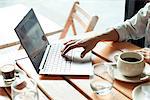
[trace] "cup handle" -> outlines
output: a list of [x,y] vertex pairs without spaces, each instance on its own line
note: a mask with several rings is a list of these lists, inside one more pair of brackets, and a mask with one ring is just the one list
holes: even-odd
[[119,55],[115,55],[114,58],[116,62],[117,62]]

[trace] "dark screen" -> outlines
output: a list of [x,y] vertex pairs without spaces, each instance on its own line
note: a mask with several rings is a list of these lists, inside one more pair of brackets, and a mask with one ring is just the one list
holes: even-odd
[[49,44],[47,39],[43,31],[35,14],[33,10],[34,9],[31,9],[22,20],[15,29],[15,33],[16,32],[23,47],[27,53],[29,57],[37,72],[39,72],[39,66],[41,62],[42,58],[48,44]]

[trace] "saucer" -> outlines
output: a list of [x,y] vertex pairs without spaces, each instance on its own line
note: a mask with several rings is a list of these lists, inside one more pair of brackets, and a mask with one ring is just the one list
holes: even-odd
[[[22,78],[25,78],[26,76],[25,72],[23,70],[19,69],[15,69],[15,80]],[[7,84],[4,82],[2,74],[0,72],[0,87],[10,87],[11,85],[12,84]]]
[[141,86],[148,85],[150,85],[150,83],[146,83],[142,84],[134,88],[132,92],[132,96],[133,100],[143,100],[144,98],[144,93],[142,91]]
[[[114,69],[114,77],[117,81],[118,80],[125,82],[132,83],[137,83],[145,81],[149,79],[149,76],[146,75],[146,73],[150,73],[150,66],[148,64],[146,65],[144,70],[142,74],[138,76],[134,77],[127,77],[121,74],[121,73],[116,66],[116,64],[114,63],[106,63],[99,65],[102,66],[112,66]],[[97,66],[96,70],[98,70],[94,73],[98,75],[98,72],[99,68]]]

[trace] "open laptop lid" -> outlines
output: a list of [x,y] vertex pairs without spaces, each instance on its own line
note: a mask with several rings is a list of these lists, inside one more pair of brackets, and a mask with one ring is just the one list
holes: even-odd
[[36,16],[32,8],[25,16],[21,21],[16,27],[15,29],[14,29],[17,35],[18,36],[21,43],[21,44],[27,53],[27,54],[31,61],[37,72],[39,72],[39,67],[45,51],[47,46],[49,43],[44,33]]

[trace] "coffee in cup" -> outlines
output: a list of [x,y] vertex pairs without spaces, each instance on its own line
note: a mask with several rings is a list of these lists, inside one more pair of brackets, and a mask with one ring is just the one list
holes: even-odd
[[136,52],[131,52],[127,51],[129,52],[124,52],[119,55],[118,58],[117,63],[117,67],[121,73],[122,75],[130,77],[138,76],[138,75],[142,74],[145,66],[144,60],[144,56]]
[[4,82],[9,83],[10,83],[15,80],[15,74],[14,76],[15,70],[15,66],[11,64],[7,64],[7,65],[2,66],[0,69],[2,76],[3,76]]

